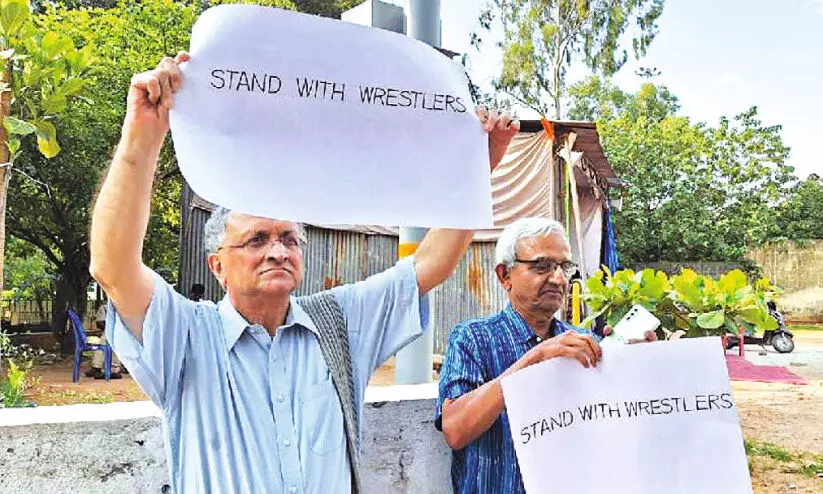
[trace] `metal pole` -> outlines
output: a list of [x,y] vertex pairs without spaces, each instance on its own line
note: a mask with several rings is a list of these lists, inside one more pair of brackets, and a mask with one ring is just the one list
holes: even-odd
[[[395,384],[415,384],[428,383],[432,381],[433,328],[419,338],[398,352],[396,356],[395,379]],[[440,0],[408,0],[407,21],[408,35],[414,38],[436,47],[440,47]],[[399,238],[398,257],[402,258],[413,254],[427,230],[423,228],[407,227],[400,227]],[[429,313],[429,321],[433,321],[433,314]]]

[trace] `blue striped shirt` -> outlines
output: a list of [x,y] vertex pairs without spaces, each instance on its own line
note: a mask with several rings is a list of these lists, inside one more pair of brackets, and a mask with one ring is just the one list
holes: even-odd
[[[471,320],[458,324],[450,334],[447,351],[440,375],[438,400],[435,419],[439,427],[443,400],[457,398],[498,377],[526,353],[541,341],[525,320],[509,303],[502,311],[487,317]],[[507,414],[505,410],[485,433],[461,450],[453,451],[451,472],[454,491],[459,494],[477,493],[492,494],[526,493],[517,462]],[[590,331],[553,319],[550,328],[550,334],[555,336],[571,330],[600,339]]]

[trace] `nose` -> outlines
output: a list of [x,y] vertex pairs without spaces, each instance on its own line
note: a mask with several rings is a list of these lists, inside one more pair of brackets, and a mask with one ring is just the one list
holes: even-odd
[[550,275],[548,279],[553,283],[557,285],[569,282],[562,268],[558,265]]
[[281,263],[285,261],[288,257],[290,253],[288,249],[277,239],[273,239],[268,245],[266,253],[266,258],[271,259],[277,262]]

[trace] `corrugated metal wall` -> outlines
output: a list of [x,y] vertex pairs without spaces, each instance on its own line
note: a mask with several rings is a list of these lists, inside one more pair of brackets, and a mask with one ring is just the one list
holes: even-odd
[[[301,296],[342,284],[355,282],[391,267],[397,260],[397,237],[307,227],[308,243],[304,251],[306,270],[304,281],[298,292]],[[434,334],[435,353],[444,354],[450,330],[460,321],[489,314],[502,308],[507,301],[506,295],[494,277],[494,242],[473,243],[454,275],[430,295],[434,313],[432,323]],[[186,295],[193,282],[205,284],[207,298],[218,301],[224,293],[208,269],[205,258],[203,227],[210,214],[208,210],[200,206],[188,186],[184,186],[182,196],[182,226],[179,281],[178,291]]]
[[210,215],[210,211],[196,205],[195,196],[184,180],[181,196],[181,225],[180,248],[180,262],[177,291],[187,296],[193,283],[202,283],[206,288],[206,298],[213,300],[219,300],[223,294],[222,288],[208,269],[205,253],[203,228]]

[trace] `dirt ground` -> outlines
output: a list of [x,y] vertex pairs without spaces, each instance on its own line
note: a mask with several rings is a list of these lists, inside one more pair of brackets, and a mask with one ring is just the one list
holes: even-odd
[[[748,441],[773,444],[793,454],[823,460],[823,344],[823,331],[797,331],[795,338],[797,349],[789,357],[778,355],[773,352],[753,358],[764,363],[778,363],[810,381],[809,385],[795,385],[734,381],[732,388],[740,416],[744,435]],[[65,359],[53,365],[35,367],[32,371],[34,385],[27,396],[39,405],[43,405],[143,400],[148,399],[128,374],[108,383],[83,376],[78,384],[71,383],[71,359]],[[791,464],[762,456],[751,456],[750,461],[755,492],[759,494],[794,493],[823,493],[823,473],[808,475],[799,471],[798,462]],[[393,385],[394,363],[392,359],[376,372],[370,383],[374,385]],[[760,347],[748,345],[745,351],[756,354]],[[83,371],[88,368],[88,362],[83,362]]]

